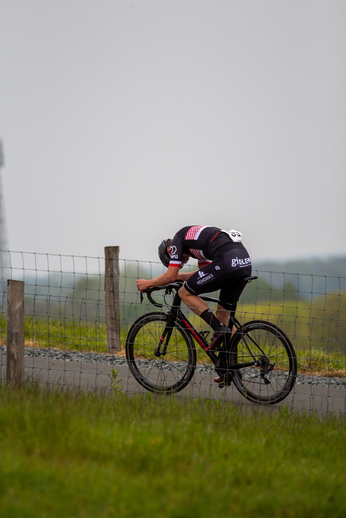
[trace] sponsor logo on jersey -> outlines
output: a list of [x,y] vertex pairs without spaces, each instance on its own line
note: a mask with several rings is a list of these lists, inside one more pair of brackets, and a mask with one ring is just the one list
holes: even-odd
[[232,267],[245,267],[251,264],[251,260],[249,257],[242,259],[237,257],[233,259],[232,260],[232,264],[231,262]]
[[177,259],[178,259],[177,249],[178,248],[174,245],[171,246],[170,257],[172,260]]
[[197,285],[201,285],[209,281],[214,278],[214,275],[212,274],[208,274],[210,275],[207,275],[201,278],[197,281],[196,282]]

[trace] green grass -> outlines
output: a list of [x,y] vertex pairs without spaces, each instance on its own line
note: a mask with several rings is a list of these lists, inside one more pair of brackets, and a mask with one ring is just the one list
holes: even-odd
[[25,518],[68,517],[78,518],[139,517],[161,518],[230,516],[235,517],[340,517],[346,514],[345,488],[346,484],[345,455],[346,431],[344,420],[331,416],[324,419],[291,413],[287,408],[277,409],[267,414],[259,410],[250,412],[241,411],[231,404],[207,401],[184,401],[173,398],[155,398],[150,395],[131,398],[122,394],[110,396],[33,388],[28,387],[20,391],[9,391],[3,386],[0,390],[0,514],[2,518],[17,517]]
[[298,372],[302,374],[307,374],[344,377],[346,376],[346,360],[345,355],[335,351],[330,352],[315,348],[309,349],[301,349],[296,351],[298,362]]
[[[294,317],[296,324],[292,323],[294,318],[287,315],[283,320],[280,312],[280,308],[276,308],[276,314],[272,307],[270,315],[262,313],[268,306],[257,306],[258,313],[250,312],[250,307],[243,305],[239,317],[241,321],[263,318],[269,320],[283,328],[293,340],[298,360],[298,372],[306,374],[346,376],[345,341],[343,337],[338,340],[339,346],[335,349],[334,342],[322,337],[316,338],[314,332],[325,332],[324,328],[316,325],[312,330],[302,317]],[[105,324],[102,320],[93,321],[63,318],[35,318],[28,316],[25,319],[25,334],[26,346],[37,346],[47,348],[55,348],[69,351],[76,350],[84,352],[91,352],[107,353],[107,341]],[[196,344],[198,362],[212,363],[201,348]],[[2,316],[0,323],[2,342],[5,343],[6,329],[6,319]],[[124,348],[128,329],[121,329],[121,343]],[[201,324],[199,317],[192,316],[192,320],[198,329]],[[312,337],[308,336],[313,330]]]
[[[90,352],[107,353],[107,342],[106,327],[104,322],[98,320],[92,321],[82,319],[62,318],[34,318],[26,315],[25,320],[25,343],[26,347],[36,347],[61,349],[69,351],[76,350],[84,352]],[[2,342],[6,344],[6,319],[2,318],[0,322],[1,328]],[[126,330],[121,331],[121,343],[125,346],[126,336]]]
[[106,327],[104,322],[73,319],[69,318],[63,319],[50,318],[44,319],[35,319],[31,317],[25,317],[25,337],[28,341],[32,340],[37,345],[41,347],[61,348],[68,350],[107,352],[107,346]]

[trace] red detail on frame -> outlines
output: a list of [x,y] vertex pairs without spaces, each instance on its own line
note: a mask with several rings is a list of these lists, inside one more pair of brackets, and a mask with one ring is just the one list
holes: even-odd
[[182,321],[186,326],[192,333],[195,339],[204,350],[206,350],[207,349],[204,344],[194,330],[190,325],[189,323],[183,320]]

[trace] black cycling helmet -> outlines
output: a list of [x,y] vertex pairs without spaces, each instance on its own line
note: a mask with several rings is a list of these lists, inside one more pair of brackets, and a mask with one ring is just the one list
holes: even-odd
[[168,253],[167,248],[170,244],[172,240],[169,238],[170,239],[166,239],[161,242],[158,248],[158,254],[161,261],[166,268],[169,266],[170,259],[170,255]]

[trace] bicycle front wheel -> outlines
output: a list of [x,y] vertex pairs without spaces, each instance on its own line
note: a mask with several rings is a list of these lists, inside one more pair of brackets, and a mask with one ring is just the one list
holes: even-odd
[[260,320],[247,323],[234,335],[230,345],[230,364],[258,361],[260,366],[247,367],[233,371],[233,379],[235,387],[245,398],[252,402],[266,404],[275,404],[283,400],[291,391],[295,383],[297,372],[297,361],[294,349],[287,335],[274,324]]
[[165,353],[160,356],[155,356],[155,350],[160,343],[160,339],[166,326],[167,316],[161,313],[150,313],[139,318],[132,326],[128,334],[126,342],[126,357],[131,372],[139,384],[149,391],[161,394],[168,394],[177,393],[187,386],[193,376],[196,365],[196,350],[190,335],[179,321],[175,322]]

